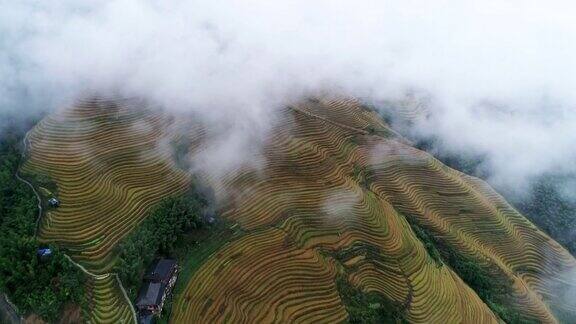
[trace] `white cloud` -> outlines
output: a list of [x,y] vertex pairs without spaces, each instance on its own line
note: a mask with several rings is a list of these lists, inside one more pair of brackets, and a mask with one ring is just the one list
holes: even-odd
[[[330,90],[377,100],[400,96],[406,89],[415,89],[432,97],[432,117],[421,124],[420,131],[439,136],[453,148],[472,150],[485,154],[499,181],[522,184],[529,176],[560,168],[569,168],[575,154],[576,94],[572,88],[576,81],[576,26],[573,22],[574,2],[560,0],[538,1],[407,0],[401,1],[298,0],[269,2],[249,0],[179,1],[112,0],[102,1],[0,1],[0,105],[6,108],[21,105],[51,107],[61,104],[86,91],[119,91],[123,94],[141,96],[176,110],[191,111],[212,124],[241,125],[230,129],[223,138],[251,138],[264,135],[274,115],[274,109],[304,94],[321,90]],[[495,113],[493,105],[506,109],[504,113]],[[251,136],[243,136],[249,127]]]

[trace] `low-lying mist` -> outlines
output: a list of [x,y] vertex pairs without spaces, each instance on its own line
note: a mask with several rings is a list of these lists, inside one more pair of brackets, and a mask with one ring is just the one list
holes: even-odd
[[241,161],[243,147],[264,136],[274,121],[276,109],[305,96],[326,93],[358,97],[371,102],[402,100],[409,93],[425,98],[427,113],[413,123],[411,132],[417,136],[437,138],[445,151],[483,156],[482,166],[490,171],[490,181],[503,187],[522,188],[541,173],[574,172],[576,111],[576,93],[571,89],[576,80],[576,28],[572,15],[576,5],[569,1],[422,1],[273,1],[173,1],[169,3],[151,0],[63,1],[0,1],[0,106],[3,111],[28,112],[57,109],[88,93],[100,93],[142,97],[175,111],[192,112],[205,122],[222,128],[221,149],[214,149],[218,161]]

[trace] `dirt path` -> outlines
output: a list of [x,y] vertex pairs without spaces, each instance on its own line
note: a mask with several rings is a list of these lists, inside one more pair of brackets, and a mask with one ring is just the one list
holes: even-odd
[[[295,106],[288,106],[293,110],[313,118],[319,119],[325,122],[341,128],[349,130],[360,133],[364,135],[368,135],[379,136],[372,134],[367,130],[358,128],[347,125],[331,120],[327,118],[299,108]],[[398,140],[405,144],[412,145],[411,143],[400,134],[394,130],[390,127],[388,127],[387,130],[396,136]]]
[[295,106],[291,106],[289,107],[298,112],[313,118],[319,119],[333,125],[341,128],[346,129],[363,134],[364,135],[368,135],[369,133],[368,131],[363,129],[357,128],[347,125],[331,120],[327,118],[302,109],[298,108]]
[[[70,261],[74,265],[79,268],[82,272],[91,277],[97,280],[100,279],[104,279],[110,276],[114,276],[120,288],[124,297],[130,308],[132,315],[134,323],[137,323],[137,315],[133,305],[130,299],[117,274],[115,273],[109,273],[98,275],[88,271],[85,267],[78,263],[73,260],[70,256],[63,252],[64,257]],[[17,179],[27,184],[33,191],[37,199],[38,203],[38,216],[36,222],[35,236],[37,236],[40,228],[40,223],[43,213],[42,202],[41,197],[32,183],[24,179],[20,176],[18,171],[16,174]],[[28,136],[30,132],[29,130],[22,141],[24,146],[22,154],[22,161],[24,161],[26,157],[26,153],[28,152],[28,142],[29,144]],[[7,302],[10,306],[14,307],[8,300],[6,295]],[[21,317],[20,322],[24,320]],[[14,310],[13,311],[17,313],[18,313]],[[0,305],[1,308],[1,302]]]
[[20,316],[18,314],[17,308],[9,301],[8,296],[4,294],[0,294],[0,323],[8,323],[15,324],[21,323],[25,320]]
[[[37,199],[38,214],[36,222],[35,231],[35,236],[37,236],[39,231],[41,216],[42,218],[43,210],[42,205],[41,198],[33,184],[23,178],[19,175],[19,168],[15,174],[17,179],[27,184],[33,191]],[[21,159],[23,162],[26,158],[26,154],[28,147],[28,140],[29,130],[25,135],[23,142],[24,147],[23,150]]]

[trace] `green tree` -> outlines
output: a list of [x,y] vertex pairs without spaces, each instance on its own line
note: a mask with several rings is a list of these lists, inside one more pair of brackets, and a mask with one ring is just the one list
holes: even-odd
[[117,272],[121,280],[127,289],[130,296],[134,298],[141,283],[141,279],[145,270],[157,255],[172,256],[174,252],[176,243],[184,234],[202,226],[201,214],[207,204],[206,200],[192,188],[186,194],[170,197],[163,200],[153,209],[148,217],[127,237],[118,245],[118,255]]
[[48,321],[53,321],[57,319],[65,303],[70,302],[81,304],[83,300],[84,275],[75,266],[68,261],[56,246],[49,246],[53,251],[53,257],[41,262],[36,254],[37,249],[41,246],[35,237],[36,220],[38,215],[37,200],[31,188],[16,178],[16,174],[22,154],[21,150],[24,128],[11,127],[4,130],[0,137],[0,233],[0,290],[7,293],[18,309],[24,313],[35,313]]

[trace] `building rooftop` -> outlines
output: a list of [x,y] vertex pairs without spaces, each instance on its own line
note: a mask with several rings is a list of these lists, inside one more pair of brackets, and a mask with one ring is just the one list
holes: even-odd
[[176,260],[170,259],[157,259],[150,267],[145,273],[144,280],[156,282],[167,282],[171,278],[173,273],[176,268],[177,264]]
[[51,206],[56,207],[61,203],[55,198],[51,198],[47,200],[49,201],[48,202]]
[[166,284],[159,282],[145,282],[142,287],[136,301],[136,307],[141,308],[151,305],[159,305],[162,303],[162,299]]
[[37,250],[37,255],[40,257],[47,257],[51,256],[52,252],[53,251],[49,248],[41,248]]
[[150,324],[154,323],[153,314],[149,313],[140,313],[138,317],[138,324]]

